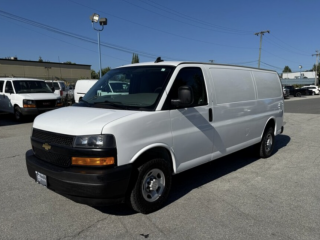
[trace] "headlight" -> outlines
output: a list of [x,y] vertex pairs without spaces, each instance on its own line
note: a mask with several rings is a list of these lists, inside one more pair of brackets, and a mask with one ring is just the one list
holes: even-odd
[[24,99],[23,102],[23,107],[26,108],[36,108],[35,101],[34,100],[30,100]]
[[115,139],[113,135],[108,134],[106,135],[95,135],[81,136],[77,136],[75,140],[74,147],[85,148],[115,148],[116,146],[116,144]]

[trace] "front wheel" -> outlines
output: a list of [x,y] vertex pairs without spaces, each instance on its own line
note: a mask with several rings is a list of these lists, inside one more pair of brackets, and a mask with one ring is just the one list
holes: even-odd
[[136,182],[131,191],[130,196],[129,202],[131,206],[135,211],[140,212],[145,214],[153,212],[161,208],[164,203],[168,197],[171,186],[172,178],[171,168],[169,163],[163,159],[156,158],[145,163],[138,168],[138,174]]
[[270,157],[273,151],[274,147],[274,128],[272,127],[268,127],[270,128],[267,128],[263,135],[262,139],[259,145],[259,156],[262,158],[266,158]]
[[23,116],[19,107],[17,106],[15,106],[14,111],[14,116],[17,121],[21,121],[23,117]]
[[297,97],[301,97],[301,93],[299,92],[297,92],[295,96]]

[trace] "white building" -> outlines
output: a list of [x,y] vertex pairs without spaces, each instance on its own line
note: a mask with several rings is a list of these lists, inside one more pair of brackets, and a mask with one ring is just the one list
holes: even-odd
[[312,72],[296,72],[286,73],[282,73],[282,79],[298,79],[300,78],[300,74],[301,74],[301,78],[313,78],[314,80],[315,76],[315,72],[314,71]]

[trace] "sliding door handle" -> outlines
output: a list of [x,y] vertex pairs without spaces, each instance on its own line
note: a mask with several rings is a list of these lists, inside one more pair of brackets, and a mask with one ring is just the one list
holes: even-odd
[[212,108],[209,108],[209,122],[212,122],[213,121],[213,117]]

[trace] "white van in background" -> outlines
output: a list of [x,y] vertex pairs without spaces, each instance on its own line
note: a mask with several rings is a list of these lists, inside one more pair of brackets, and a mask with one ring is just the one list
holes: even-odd
[[98,80],[96,79],[86,79],[84,80],[77,80],[74,91],[74,100],[77,104],[80,101],[87,92]]
[[[79,103],[67,108],[63,108],[40,115],[34,120],[31,141],[32,149],[26,153],[26,162],[29,176],[48,188],[74,201],[91,205],[104,205],[119,202],[128,202],[134,210],[144,213],[152,212],[162,207],[169,194],[173,175],[248,147],[253,146],[258,157],[266,158],[272,155],[275,144],[275,136],[283,132],[284,103],[281,83],[277,72],[268,70],[238,66],[191,62],[165,62],[158,58],[154,63],[138,63],[112,69],[106,74],[90,89]],[[119,81],[128,87],[127,92],[117,94],[108,90],[113,81]]]
[[52,90],[54,90],[54,93],[62,98],[62,102],[63,100],[64,102],[67,95],[66,85],[64,81],[52,80],[45,80],[45,81]]
[[53,93],[44,80],[24,78],[0,78],[0,111],[8,112],[14,114],[16,120],[21,120],[23,116],[30,115],[36,115],[62,106],[62,101],[60,97]]

